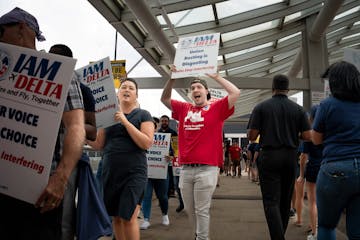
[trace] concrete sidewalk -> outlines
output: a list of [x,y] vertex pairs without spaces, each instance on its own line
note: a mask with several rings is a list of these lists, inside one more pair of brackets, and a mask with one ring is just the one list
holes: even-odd
[[[213,197],[211,212],[211,219],[210,236],[211,240],[233,240],[237,239],[250,240],[259,240],[270,239],[262,205],[260,187],[256,184],[249,181],[246,175],[240,178],[236,177],[224,176],[220,176],[220,187],[217,188]],[[169,212],[170,226],[163,226],[161,223],[161,212],[158,206],[158,202],[154,197],[152,208],[151,226],[146,230],[141,230],[141,240],[189,240],[194,239],[194,232],[187,219],[186,213],[183,211],[178,214],[175,210],[179,204],[177,198],[169,198]],[[298,227],[293,224],[294,219],[290,219],[289,225],[286,234],[286,239],[291,240],[304,240],[307,236],[306,230],[309,222],[307,205],[305,200],[305,206],[303,212],[303,220],[304,222],[302,227]],[[337,230],[337,240],[347,239],[344,233],[339,230]],[[343,229],[343,219],[339,225],[339,229]],[[143,219],[139,219],[140,223]]]

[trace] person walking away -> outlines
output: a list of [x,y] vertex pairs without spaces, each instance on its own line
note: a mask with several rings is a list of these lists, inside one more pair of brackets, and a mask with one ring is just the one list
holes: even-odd
[[273,94],[272,98],[264,101],[255,106],[251,114],[248,126],[248,137],[250,141],[255,141],[260,133],[260,139],[259,143],[261,147],[260,158],[258,169],[259,173],[261,189],[265,214],[271,238],[274,240],[283,240],[288,225],[291,197],[293,192],[295,179],[295,172],[297,157],[297,150],[299,143],[299,135],[305,140],[310,140],[310,126],[305,112],[302,107],[288,99],[287,94],[289,90],[289,79],[284,75],[275,75],[273,79],[273,84],[272,88]]
[[229,156],[230,140],[226,140],[225,142],[224,151],[224,172],[226,176],[230,176],[231,174],[231,162],[229,158],[230,158]]
[[346,233],[349,239],[360,239],[360,230],[359,226],[360,216],[360,122],[360,73],[353,64],[343,61],[332,64],[322,76],[329,79],[329,83],[331,96],[320,102],[313,124],[312,140],[315,145],[323,144],[322,161],[316,184],[316,196],[318,212],[318,240],[331,240],[336,239],[336,227],[343,212],[346,208]]
[[180,174],[180,180],[179,185],[183,198],[185,210],[188,214],[190,222],[195,228],[195,232],[196,240],[207,240],[209,236],[210,216],[210,208],[212,195],[216,187],[218,171],[218,167],[222,165],[223,161],[223,151],[222,147],[223,135],[223,124],[226,119],[234,113],[234,105],[240,94],[240,90],[234,85],[222,77],[218,74],[206,74],[227,91],[228,95],[223,98],[211,103],[209,101],[211,97],[205,80],[197,78],[192,81],[190,86],[191,96],[194,103],[183,102],[171,99],[171,94],[175,79],[169,79],[165,86],[160,100],[172,111],[172,117],[179,121],[179,160],[183,167]]
[[250,142],[248,147],[247,154],[248,157],[250,162],[249,166],[249,170],[248,174],[249,174],[248,178],[253,182],[258,184],[259,183],[257,166],[258,158],[259,157],[260,145],[256,142]]
[[231,163],[232,161],[232,166],[231,171],[232,169],[232,176],[234,177],[236,176],[241,177],[241,149],[237,141],[234,141],[232,145],[229,149],[229,156]]
[[[300,164],[301,168],[305,168],[300,170],[300,175],[297,180],[304,181],[301,179],[306,179],[306,185],[308,204],[310,223],[310,233],[307,237],[307,240],[317,240],[317,217],[316,194],[316,183],[317,177],[320,167],[322,160],[322,155],[323,145],[315,145],[311,142],[306,141],[302,143],[300,148],[302,159],[305,165]],[[311,108],[309,120],[311,125],[315,117],[318,106],[317,104]]]

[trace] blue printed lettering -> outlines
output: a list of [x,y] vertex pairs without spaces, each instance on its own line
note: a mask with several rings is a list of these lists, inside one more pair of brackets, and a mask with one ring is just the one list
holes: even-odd
[[25,71],[27,75],[35,77],[36,76],[37,76],[42,79],[46,79],[50,81],[53,81],[62,63],[57,61],[54,61],[49,67],[49,60],[47,59],[42,58],[38,64],[38,58],[34,56],[30,56],[27,60],[25,54],[21,54],[13,70],[15,72],[22,73]]

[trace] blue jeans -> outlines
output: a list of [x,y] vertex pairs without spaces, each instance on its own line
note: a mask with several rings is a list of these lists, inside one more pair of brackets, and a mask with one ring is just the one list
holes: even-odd
[[168,178],[166,179],[154,179],[148,178],[147,184],[144,196],[144,198],[142,202],[142,209],[144,217],[144,219],[150,220],[151,212],[152,198],[153,188],[155,191],[155,193],[159,201],[160,207],[162,214],[163,215],[167,215],[168,211]]
[[101,160],[99,161],[97,170],[96,175],[97,184],[99,191],[101,197],[103,197],[103,184],[102,175],[103,163],[103,159],[99,159]]
[[354,159],[324,163],[321,166],[316,184],[316,194],[318,213],[318,240],[336,240],[336,235],[335,230],[344,209],[346,209],[346,224],[347,234],[349,239],[360,239],[360,230],[359,226],[360,218],[360,159]]
[[179,176],[175,176],[173,177],[174,183],[174,184],[176,191],[178,195],[179,202],[179,206],[182,206],[183,208],[184,205],[182,197],[180,188],[179,187]]

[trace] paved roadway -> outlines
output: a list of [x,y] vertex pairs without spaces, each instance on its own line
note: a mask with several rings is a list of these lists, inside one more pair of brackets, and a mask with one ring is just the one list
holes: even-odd
[[[236,177],[224,176],[220,176],[220,186],[216,190],[213,197],[211,213],[210,240],[233,240],[237,239],[248,240],[265,240],[270,239],[264,214],[262,204],[260,188],[257,184],[250,182],[245,175],[240,178]],[[194,233],[187,220],[186,212],[175,213],[178,202],[176,198],[169,198],[169,212],[170,226],[163,226],[161,223],[161,212],[156,198],[153,198],[151,225],[148,230],[141,230],[141,240],[190,240],[194,239]],[[303,218],[304,222],[302,227],[298,227],[293,224],[294,219],[290,219],[289,225],[286,234],[286,240],[305,240],[307,235],[306,231],[308,224],[308,211],[305,200],[305,206],[303,212]],[[337,231],[337,240],[343,240],[347,239],[344,233],[340,229],[344,229],[344,221],[342,218]],[[139,219],[140,224],[143,219]]]

